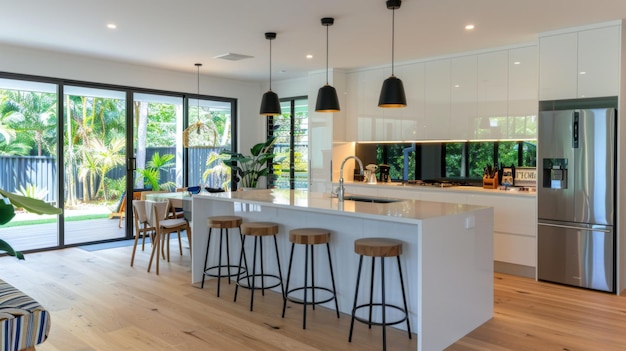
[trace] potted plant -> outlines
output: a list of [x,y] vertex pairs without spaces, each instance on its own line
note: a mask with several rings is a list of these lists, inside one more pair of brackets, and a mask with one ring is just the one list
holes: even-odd
[[[60,214],[63,210],[52,206],[41,200],[29,197],[19,195],[7,192],[0,189],[0,225],[6,224],[8,222],[15,216],[15,211],[14,206],[21,208],[33,213],[40,214]],[[13,249],[8,243],[1,239],[0,240],[0,252],[5,252],[9,255],[17,257],[19,259],[25,259],[22,253]]]
[[253,146],[250,150],[250,155],[242,155],[244,154],[228,151],[222,151],[221,156],[227,165],[231,170],[231,175],[238,184],[244,188],[257,188],[259,177],[268,176],[271,165],[281,162],[275,159],[276,155],[273,151],[273,146],[276,140],[275,136]]

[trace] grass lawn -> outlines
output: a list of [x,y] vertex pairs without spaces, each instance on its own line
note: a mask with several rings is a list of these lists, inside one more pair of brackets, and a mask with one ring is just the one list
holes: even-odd
[[[14,220],[2,226],[2,228],[6,228],[13,227],[31,225],[40,224],[53,223],[57,221],[56,217],[51,218],[32,219],[19,221]],[[65,222],[79,221],[95,219],[107,218],[110,216],[105,213],[97,214],[93,214],[81,215],[65,217]]]

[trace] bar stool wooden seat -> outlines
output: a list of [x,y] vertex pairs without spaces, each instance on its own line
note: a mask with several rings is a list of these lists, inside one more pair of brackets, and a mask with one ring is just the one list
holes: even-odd
[[[271,222],[248,222],[241,224],[240,228],[242,235],[242,243],[239,266],[241,266],[243,258],[245,266],[245,275],[237,274],[237,284],[235,290],[234,300],[236,303],[239,286],[251,290],[250,311],[253,311],[254,294],[255,290],[259,288],[258,283],[264,296],[265,289],[269,289],[280,286],[283,299],[285,295],[281,270],[276,236],[279,231],[279,224]],[[265,273],[264,267],[263,246],[263,237],[273,237],[276,256],[278,275],[274,274]],[[245,247],[245,241],[248,236],[254,237],[254,244],[252,261],[246,260]],[[259,257],[260,269],[260,273],[257,273],[257,246],[259,246],[260,253]],[[272,284],[266,285],[265,280],[270,279],[277,280]],[[250,270],[248,266],[249,261],[252,265],[252,272],[250,275]]]
[[[229,235],[229,229],[239,228],[240,236],[240,240],[243,241],[241,230],[242,218],[238,216],[214,216],[208,218],[208,225],[209,229],[204,267],[204,271],[201,288],[204,288],[205,278],[208,276],[217,278],[217,297],[220,297],[221,277],[228,277],[228,282],[230,285],[230,278],[239,275],[244,268],[240,265],[231,265],[230,260]],[[216,265],[208,266],[208,260],[211,238],[213,229],[219,229],[219,239],[218,262]],[[224,240],[226,245],[226,263],[223,262],[223,254],[222,256]]]
[[[285,288],[286,292],[283,302],[283,306],[282,317],[284,318],[287,304],[287,300],[299,304],[303,304],[303,329],[306,329],[306,321],[307,305],[310,304],[314,310],[315,305],[325,303],[334,300],[337,318],[340,318],[336,293],[335,283],[329,245],[330,239],[330,231],[325,229],[317,228],[298,228],[290,231],[289,235],[289,239],[292,244],[291,249],[287,279]],[[332,288],[322,287],[315,285],[315,276],[314,245],[326,245]],[[305,256],[304,267],[304,286],[301,286],[289,289],[292,267],[295,244],[304,245]],[[325,291],[331,294],[330,297],[320,300],[316,300],[316,291]],[[303,298],[297,298],[292,294],[298,292],[303,292]],[[308,270],[309,260],[310,262],[311,280],[309,285],[308,276],[309,268]],[[311,301],[308,300],[308,292],[311,291]]]
[[[410,325],[408,315],[408,310],[404,284],[401,267],[400,258],[402,251],[402,241],[386,238],[365,238],[355,240],[354,245],[355,252],[360,256],[356,284],[354,301],[351,316],[351,321],[349,339],[351,343],[355,320],[369,325],[369,329],[373,325],[378,325],[382,326],[383,343],[383,351],[386,350],[386,326],[393,325],[406,321],[409,339],[412,338]],[[403,301],[403,307],[387,303],[385,299],[385,266],[384,264],[385,258],[397,257],[397,262]],[[372,257],[370,292],[369,303],[357,304],[358,293],[360,281],[362,265],[364,256]],[[373,302],[374,276],[375,261],[376,257],[380,257],[381,287],[381,302]],[[386,313],[387,309],[392,309],[401,312],[402,317],[396,320],[390,321],[386,321]],[[382,322],[374,322],[372,319],[372,307],[381,307]],[[369,309],[369,314],[368,318],[363,318],[356,315],[357,311],[365,308]]]

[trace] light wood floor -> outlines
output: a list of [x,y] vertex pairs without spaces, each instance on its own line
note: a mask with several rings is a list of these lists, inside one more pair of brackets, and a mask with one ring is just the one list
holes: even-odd
[[[9,257],[0,257],[0,277],[32,296],[52,312],[52,326],[49,339],[36,350],[44,351],[137,350],[306,350],[381,350],[380,328],[367,329],[365,325],[357,323],[352,344],[347,342],[350,318],[344,315],[338,320],[333,312],[320,308],[308,313],[307,331],[301,329],[301,305],[295,305],[287,311],[287,318],[281,319],[281,301],[277,294],[255,295],[255,312],[249,312],[249,292],[241,289],[237,304],[232,301],[233,285],[222,284],[222,298],[216,298],[214,280],[202,289],[191,285],[188,250],[181,258],[172,244],[172,262],[161,266],[161,276],[146,272],[148,253],[139,251],[134,268],[129,267],[130,247],[88,252],[75,248],[27,255],[25,262]],[[524,278],[495,274],[495,311],[494,318],[454,344],[448,350],[626,350],[626,297],[537,282]],[[406,333],[392,330],[388,336],[388,350],[417,350],[416,337],[409,341]],[[459,291],[458,298],[463,298],[463,292]]]

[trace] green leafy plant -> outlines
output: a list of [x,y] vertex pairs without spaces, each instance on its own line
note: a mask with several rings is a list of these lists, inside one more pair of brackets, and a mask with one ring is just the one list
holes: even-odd
[[273,151],[273,146],[276,140],[274,136],[264,142],[254,145],[250,150],[250,155],[246,155],[229,151],[222,151],[221,155],[225,162],[225,164],[231,168],[231,175],[235,177],[235,181],[243,187],[256,188],[258,181],[261,176],[268,176],[271,165],[281,162],[276,159],[276,155]]
[[229,190],[229,180],[231,173],[231,167],[226,164],[223,159],[221,155],[215,152],[211,152],[207,158],[206,164],[207,168],[202,175],[202,179],[205,183],[210,176],[221,181],[221,188],[225,190]]
[[[63,211],[41,200],[33,198],[10,193],[0,189],[0,226],[10,221],[15,215],[15,211],[14,207],[22,208],[32,213],[41,214],[59,214]],[[13,249],[8,243],[1,239],[0,240],[0,250],[19,259],[25,259],[22,253]]]
[[31,184],[30,183],[25,186],[27,187],[21,186],[20,187],[18,191],[18,194],[25,197],[37,199],[42,200],[47,196],[48,192],[46,189],[38,188],[37,185]]
[[174,165],[172,161],[175,156],[171,154],[165,154],[161,156],[158,152],[153,154],[151,160],[147,164],[145,169],[138,169],[137,172],[144,178],[144,184],[149,185],[153,191],[158,191],[163,189],[172,190],[176,187],[174,182],[160,183],[160,174],[161,170],[167,170],[173,167]]

